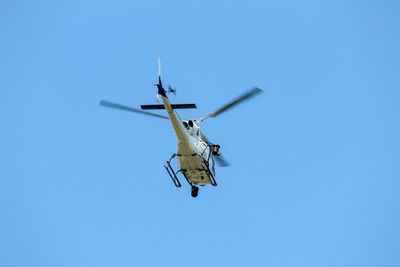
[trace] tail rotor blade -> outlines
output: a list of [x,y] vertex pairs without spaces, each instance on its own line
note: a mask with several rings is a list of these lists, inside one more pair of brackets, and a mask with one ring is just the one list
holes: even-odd
[[170,85],[168,83],[168,92],[172,92],[174,95],[175,97],[176,95],[176,88],[174,88]]
[[145,115],[161,118],[165,119],[169,119],[169,117],[149,112],[144,111],[134,108],[130,107],[115,103],[109,102],[110,101],[101,100],[99,104],[101,106],[117,109],[121,110],[128,111]]

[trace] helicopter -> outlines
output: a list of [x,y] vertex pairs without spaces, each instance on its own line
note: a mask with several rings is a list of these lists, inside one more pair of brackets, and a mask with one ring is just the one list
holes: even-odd
[[[175,94],[177,91],[170,86],[166,89],[162,86],[161,71],[161,62],[158,57],[158,81],[155,85],[158,89],[156,97],[158,103],[161,99],[164,104],[148,105],[140,105],[142,110],[104,100],[100,101],[99,105],[105,107],[117,109],[170,120],[178,141],[177,148],[177,152],[171,156],[164,167],[176,187],[181,187],[181,181],[177,178],[180,172],[191,187],[191,196],[194,198],[198,196],[199,186],[203,186],[207,185],[218,186],[215,177],[215,164],[224,167],[231,165],[222,156],[220,151],[220,146],[209,141],[200,129],[199,124],[209,118],[215,117],[236,105],[263,92],[262,90],[256,87],[249,90],[242,95],[229,102],[220,108],[199,119],[182,120],[176,110],[179,109],[186,109],[197,108],[195,104],[171,104],[169,99],[166,93],[171,93]],[[168,116],[160,115],[146,110],[159,110],[164,109],[168,112]],[[175,172],[171,165],[171,161],[175,158],[177,158],[179,170]]]

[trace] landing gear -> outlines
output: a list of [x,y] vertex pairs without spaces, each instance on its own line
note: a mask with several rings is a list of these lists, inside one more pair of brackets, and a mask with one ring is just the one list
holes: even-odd
[[181,187],[181,184],[178,178],[177,179],[177,174],[182,170],[180,170],[177,172],[175,172],[170,164],[171,161],[174,157],[179,156],[181,156],[178,154],[173,154],[170,159],[170,160],[166,162],[168,164],[164,166],[172,180],[176,187]]
[[199,188],[193,185],[192,184],[191,195],[193,198],[194,198],[198,196],[198,194]]

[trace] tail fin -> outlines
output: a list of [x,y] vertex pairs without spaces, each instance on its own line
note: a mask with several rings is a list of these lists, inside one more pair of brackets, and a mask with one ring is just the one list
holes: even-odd
[[[166,97],[166,92],[172,92],[175,96],[176,94],[176,89],[172,88],[169,84],[168,86],[168,90],[164,89],[162,85],[161,72],[161,61],[159,56],[158,58],[158,73],[159,75],[158,80],[158,84],[156,84],[158,88],[158,95],[160,95]],[[159,96],[157,96],[157,99],[159,99]]]
[[159,56],[158,58],[158,68],[159,82],[159,83],[162,88],[161,73],[161,61]]
[[161,74],[161,61],[159,56],[158,58],[158,64],[159,80],[157,85],[156,83],[156,85],[158,89],[158,95],[160,95],[166,97],[166,92],[164,88],[162,87]]

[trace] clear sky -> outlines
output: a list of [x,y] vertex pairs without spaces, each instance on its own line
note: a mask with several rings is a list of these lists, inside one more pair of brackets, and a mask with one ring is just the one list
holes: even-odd
[[[400,1],[394,1],[30,1],[0,1],[0,267],[100,266],[400,266],[400,48]],[[156,102],[157,56],[162,58],[164,83],[177,87],[177,96],[170,96],[172,103],[197,103],[198,109],[179,112],[182,118],[200,118],[254,86],[262,88],[265,93],[201,125],[202,129],[213,142],[221,145],[221,151],[232,164],[230,168],[216,168],[218,187],[201,187],[198,199],[192,199],[187,182],[179,189],[174,187],[162,164],[176,151],[176,139],[169,121],[98,107],[99,100],[104,99],[135,107]]]

